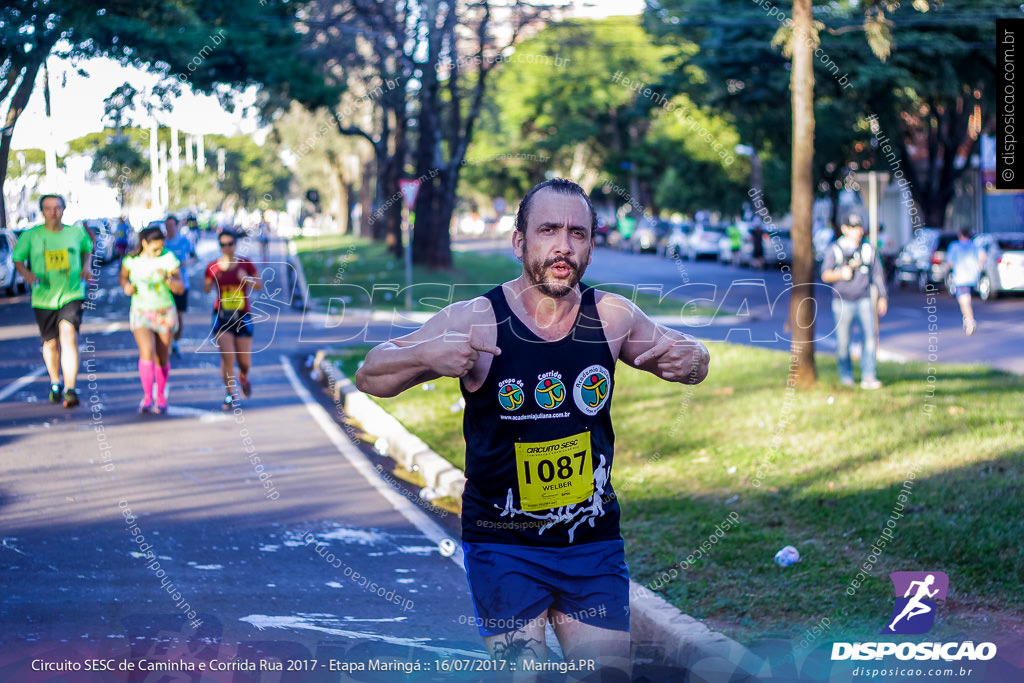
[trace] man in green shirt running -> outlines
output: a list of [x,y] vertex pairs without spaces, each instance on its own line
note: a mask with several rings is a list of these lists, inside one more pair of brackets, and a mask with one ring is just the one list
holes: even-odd
[[[62,218],[66,204],[62,196],[45,194],[39,201],[44,223],[25,232],[18,241],[12,254],[15,266],[32,290],[31,304],[39,327],[43,346],[43,358],[51,382],[49,398],[52,403],[63,401],[64,408],[72,408],[80,404],[75,388],[79,365],[77,341],[87,284],[90,279],[92,241],[84,227],[63,225]],[[62,369],[64,384],[60,383]]]

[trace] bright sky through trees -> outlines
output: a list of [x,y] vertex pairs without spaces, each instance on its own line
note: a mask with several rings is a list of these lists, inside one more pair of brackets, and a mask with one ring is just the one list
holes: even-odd
[[[49,59],[54,137],[59,149],[70,140],[102,130],[103,99],[126,80],[141,91],[157,82],[157,77],[131,67],[122,67],[112,60],[104,59],[89,60],[80,64],[90,75],[89,79],[82,78],[68,60]],[[175,101],[173,112],[162,112],[157,116],[162,125],[175,124],[180,130],[191,133],[210,133],[226,135],[255,134],[258,128],[256,118],[244,116],[240,106],[234,113],[227,113],[212,96],[195,95],[186,88],[183,95]],[[42,77],[40,78],[14,134],[12,149],[45,148],[49,134],[44,112]],[[613,15],[638,15],[644,10],[644,0],[576,0],[577,9],[571,15],[582,18],[601,18]],[[148,125],[149,117],[140,108],[132,118],[133,125]],[[239,99],[242,105],[251,102],[251,96]],[[255,135],[257,141],[262,141],[262,135]]]

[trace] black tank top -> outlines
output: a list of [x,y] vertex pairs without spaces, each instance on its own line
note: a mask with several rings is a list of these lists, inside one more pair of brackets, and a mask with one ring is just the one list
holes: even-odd
[[466,485],[463,497],[463,539],[467,541],[555,547],[619,539],[619,507],[610,482],[614,441],[610,412],[615,364],[597,312],[594,289],[581,283],[582,299],[577,318],[570,332],[558,341],[546,341],[537,336],[511,311],[501,285],[486,293],[495,314],[499,355],[494,357],[484,384],[474,393],[461,388],[465,399]]

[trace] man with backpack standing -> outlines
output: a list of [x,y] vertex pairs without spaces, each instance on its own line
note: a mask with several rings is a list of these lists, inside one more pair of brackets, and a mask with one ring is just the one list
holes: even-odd
[[872,295],[872,286],[877,291],[877,315],[884,317],[887,311],[887,297],[884,268],[879,258],[877,248],[863,240],[864,232],[860,217],[850,213],[841,225],[842,234],[825,252],[822,267],[822,280],[832,286],[833,293],[832,306],[836,329],[838,370],[841,384],[849,387],[855,384],[850,353],[850,343],[854,320],[859,320],[864,339],[861,357],[861,388],[876,389],[882,387],[876,376],[876,358],[877,340],[875,308]]

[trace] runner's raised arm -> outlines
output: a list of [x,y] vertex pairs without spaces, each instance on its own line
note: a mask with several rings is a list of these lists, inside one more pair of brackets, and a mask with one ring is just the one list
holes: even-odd
[[362,366],[356,373],[356,386],[362,391],[383,398],[395,396],[416,385],[442,376],[461,378],[479,374],[481,354],[499,355],[501,350],[496,347],[493,314],[488,322],[478,299],[450,305],[428,320],[419,330],[377,346],[369,352]]

